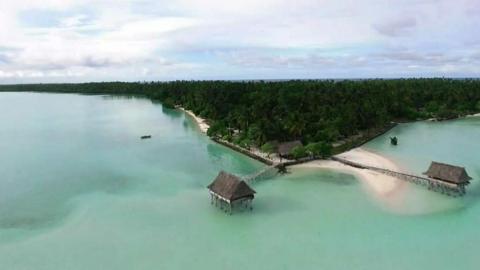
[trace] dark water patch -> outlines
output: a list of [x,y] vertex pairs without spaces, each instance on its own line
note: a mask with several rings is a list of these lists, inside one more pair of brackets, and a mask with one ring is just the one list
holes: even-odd
[[126,176],[118,174],[109,174],[103,173],[104,177],[100,178],[90,178],[85,175],[85,178],[79,177],[75,180],[53,181],[45,181],[44,186],[39,187],[21,192],[14,197],[7,200],[2,200],[0,207],[0,228],[9,229],[24,229],[31,230],[54,226],[67,217],[73,209],[69,202],[77,196],[94,192],[102,192],[119,195],[131,190],[135,190],[141,183],[137,183]]
[[301,211],[307,207],[302,200],[296,200],[289,196],[285,196],[274,194],[262,194],[261,197],[255,200],[253,205],[254,209],[253,214],[258,215],[276,215],[291,212]]
[[323,183],[334,184],[332,185],[343,186],[348,186],[357,185],[358,181],[354,176],[347,174],[334,172],[330,172],[326,171],[326,172],[322,173],[322,175],[317,177],[318,178],[317,180]]
[[[24,203],[15,205],[8,204],[1,208],[0,209],[0,229],[6,229],[35,230],[47,227],[52,227],[57,224],[71,212],[71,208],[66,205],[55,205],[40,203],[36,208]],[[49,210],[45,210],[44,207],[49,207]]]
[[321,184],[326,184],[338,186],[349,186],[358,185],[358,181],[354,176],[349,174],[343,173],[328,169],[324,169],[320,170],[315,168],[303,168],[301,169],[295,169],[291,175],[285,175],[289,178],[296,181],[309,182],[313,182],[312,184],[316,185]]
[[[178,119],[184,117],[185,113],[183,111],[175,109],[170,109],[166,107],[162,106],[162,111],[166,116],[174,119]],[[161,106],[161,104],[156,104],[159,106]]]

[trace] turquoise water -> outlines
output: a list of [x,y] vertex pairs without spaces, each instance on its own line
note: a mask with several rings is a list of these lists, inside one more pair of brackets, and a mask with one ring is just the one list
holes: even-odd
[[[229,216],[211,206],[205,187],[221,169],[240,174],[249,174],[263,165],[213,143],[198,131],[192,121],[180,112],[165,109],[144,99],[94,96],[24,93],[0,93],[0,269],[301,269],[478,269],[479,260],[475,252],[480,246],[480,210],[477,185],[472,186],[466,199],[457,200],[412,187],[407,203],[420,202],[423,210],[412,214],[400,214],[387,208],[371,197],[353,176],[327,171],[304,169],[253,185],[259,195],[254,202],[254,210]],[[473,118],[445,123],[417,123],[401,126],[391,131],[399,136],[400,146],[393,149],[386,144],[387,134],[370,143],[366,147],[386,155],[414,171],[423,170],[427,158],[465,165],[472,176],[479,179],[478,139],[480,120]],[[151,134],[152,140],[139,140],[140,135]],[[429,140],[435,143],[431,148],[421,143]]]
[[[379,153],[399,164],[402,169],[413,174],[422,175],[428,168],[432,160],[465,167],[469,175],[474,179],[468,189],[467,195],[462,200],[447,198],[438,194],[426,191],[423,187],[409,186],[409,192],[405,201],[405,207],[412,211],[420,209],[421,213],[443,212],[447,210],[468,210],[473,204],[477,204],[480,197],[480,145],[478,141],[480,137],[480,117],[469,117],[463,119],[441,122],[431,122],[427,121],[401,124],[384,135],[368,143],[364,147],[371,151]],[[389,143],[389,137],[398,136],[399,143],[396,147]]]

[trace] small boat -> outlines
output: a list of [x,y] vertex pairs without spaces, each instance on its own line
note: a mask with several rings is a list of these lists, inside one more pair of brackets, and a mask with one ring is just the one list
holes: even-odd
[[398,140],[396,136],[394,137],[390,137],[390,143],[393,145],[397,145],[398,144]]
[[153,136],[149,135],[143,135],[145,136],[141,136],[142,141],[144,139],[149,139]]

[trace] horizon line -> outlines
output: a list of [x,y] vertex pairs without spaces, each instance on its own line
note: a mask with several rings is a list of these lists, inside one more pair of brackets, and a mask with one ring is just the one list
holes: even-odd
[[361,77],[339,78],[298,78],[276,79],[183,79],[161,80],[127,80],[123,81],[119,80],[98,80],[78,82],[39,82],[17,83],[4,83],[0,82],[0,86],[25,85],[37,85],[82,84],[105,83],[160,83],[183,82],[278,82],[301,81],[351,81],[374,80],[410,80],[433,79],[460,80],[480,80],[480,77],[451,77],[441,76],[424,77],[420,76],[418,77]]

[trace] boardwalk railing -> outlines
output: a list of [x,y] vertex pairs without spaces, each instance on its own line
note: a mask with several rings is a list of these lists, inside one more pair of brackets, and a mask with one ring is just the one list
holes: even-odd
[[274,163],[269,159],[253,153],[250,151],[239,146],[224,140],[217,138],[210,138],[214,141],[233,150],[241,153],[259,161],[267,165],[273,165]]
[[415,175],[399,172],[394,171],[382,168],[371,166],[366,165],[356,162],[334,156],[331,159],[352,167],[374,171],[406,181],[414,183],[418,185],[425,186],[430,190],[442,193],[451,196],[460,196],[465,195],[465,186],[446,182],[431,178],[423,177]]
[[279,167],[280,167],[284,165],[281,163],[274,163],[274,164],[264,167],[261,169],[252,174],[242,177],[243,180],[249,184],[253,183],[253,182],[270,178],[275,176],[278,172]]

